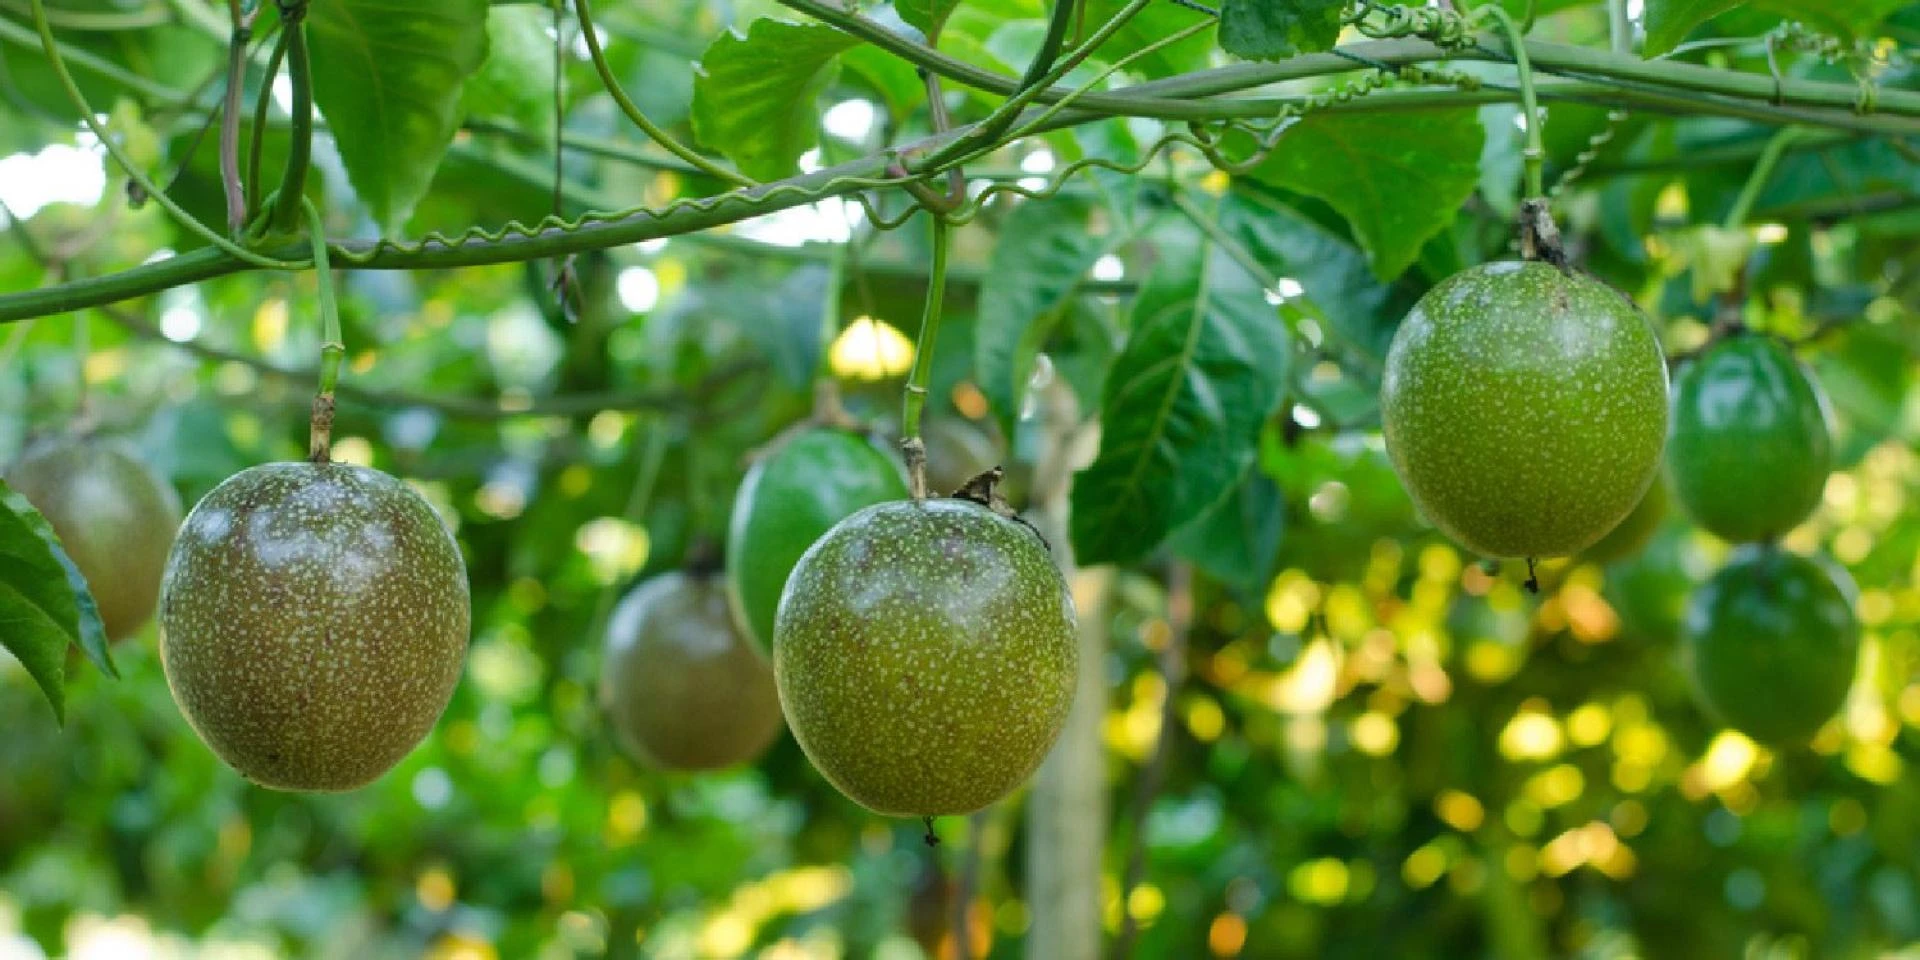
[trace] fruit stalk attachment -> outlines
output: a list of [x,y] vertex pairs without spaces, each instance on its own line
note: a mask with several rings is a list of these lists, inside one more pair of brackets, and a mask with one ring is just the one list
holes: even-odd
[[935,211],[928,210],[932,223],[932,241],[929,283],[924,314],[917,339],[912,369],[905,389],[901,445],[909,476],[910,492],[915,500],[924,500],[928,494],[926,475],[926,449],[921,434],[921,423],[931,376],[931,358],[937,339],[945,291],[951,230],[951,223]]
[[1482,15],[1499,27],[1506,36],[1516,71],[1525,130],[1525,143],[1522,154],[1524,175],[1523,196],[1520,212],[1519,236],[1522,258],[1546,262],[1566,271],[1568,267],[1559,232],[1553,218],[1544,186],[1544,158],[1543,118],[1539,108],[1530,59],[1526,49],[1522,29],[1509,13],[1497,3],[1482,8]]
[[317,464],[330,463],[331,435],[335,410],[335,393],[345,350],[339,319],[323,219],[316,205],[303,197],[301,201],[305,211],[317,281],[319,304],[323,326],[319,386],[312,405],[309,460]]

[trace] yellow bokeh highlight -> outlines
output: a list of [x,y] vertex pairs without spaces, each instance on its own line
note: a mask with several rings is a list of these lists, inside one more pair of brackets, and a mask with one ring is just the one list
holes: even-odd
[[1270,586],[1266,603],[1266,610],[1269,621],[1281,633],[1298,634],[1304,630],[1312,614],[1319,605],[1321,593],[1319,585],[1299,570],[1287,570],[1278,575]]
[[1338,692],[1339,670],[1339,655],[1331,641],[1323,636],[1308,643],[1291,669],[1273,678],[1268,685],[1266,700],[1275,710],[1292,715],[1315,715],[1323,713],[1334,701]]
[[1399,730],[1395,720],[1381,712],[1369,711],[1354,719],[1349,726],[1349,738],[1358,750],[1370,756],[1384,756],[1392,753],[1399,743]]
[[1308,861],[1297,866],[1289,873],[1288,888],[1294,897],[1304,902],[1322,905],[1333,905],[1347,898],[1351,877],[1348,865],[1339,859],[1329,857]]
[[1585,776],[1576,765],[1562,763],[1529,778],[1525,786],[1526,796],[1535,804],[1544,809],[1553,809],[1567,804],[1578,798],[1585,789]]
[[650,540],[645,528],[618,517],[599,517],[584,524],[576,531],[575,547],[589,559],[596,580],[603,585],[610,585],[630,577],[644,567],[650,551]]
[[635,839],[644,831],[649,817],[646,802],[638,792],[631,790],[622,790],[614,795],[609,804],[606,829],[608,841],[617,844],[628,843]]
[[1579,747],[1593,747],[1605,741],[1612,730],[1612,718],[1610,712],[1604,704],[1590,702],[1577,708],[1567,717],[1565,725],[1569,741]]
[[1194,698],[1187,704],[1186,721],[1189,731],[1200,743],[1211,743],[1221,735],[1225,726],[1225,716],[1219,705],[1211,697],[1199,696]]
[[1502,730],[1499,739],[1499,749],[1503,756],[1512,761],[1537,761],[1550,759],[1558,755],[1563,747],[1564,740],[1560,724],[1541,706],[1523,705]]
[[1485,811],[1483,804],[1473,796],[1458,790],[1449,789],[1441,792],[1435,797],[1434,808],[1436,816],[1453,828],[1462,832],[1471,832],[1478,829],[1484,821]]
[[1446,874],[1449,864],[1449,859],[1445,850],[1435,843],[1429,843],[1417,849],[1407,857],[1402,866],[1402,878],[1409,888],[1415,890],[1423,889],[1435,883]]
[[878,381],[906,375],[913,363],[915,347],[901,331],[885,322],[866,316],[861,316],[848,325],[835,340],[829,349],[829,363],[834,374],[840,378],[867,381]]
[[455,882],[448,870],[441,866],[433,866],[422,871],[416,880],[415,895],[422,907],[430,912],[437,913],[443,912],[451,907],[455,901],[457,894]]
[[1754,768],[1761,755],[1759,747],[1750,739],[1735,731],[1728,730],[1718,734],[1710,744],[1700,763],[1706,786],[1713,791],[1724,791],[1743,781]]

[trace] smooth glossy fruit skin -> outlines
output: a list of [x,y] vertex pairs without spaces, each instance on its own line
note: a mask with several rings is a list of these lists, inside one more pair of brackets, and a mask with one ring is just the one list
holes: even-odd
[[252,468],[224,481],[193,508],[180,532],[167,567],[160,615],[162,664],[175,698],[194,730],[220,758],[256,784],[282,790],[341,791],[359,788],[383,775],[417,745],[440,717],[460,677],[470,630],[469,588],[463,560],[454,539],[428,504],[403,483],[377,470],[340,464],[280,463]]
[[1816,380],[1782,343],[1769,336],[1742,334],[1715,343],[1681,370],[1676,381],[1667,469],[1676,495],[1687,513],[1704,529],[1732,542],[1758,542],[1783,535],[1807,517],[1819,502],[1833,461],[1827,401]]
[[1072,699],[1078,662],[1073,602],[1046,549],[1033,531],[966,500],[897,501],[868,508],[844,520],[809,550],[796,567],[780,606],[774,645],[775,675],[788,722],[803,750],[826,778],[853,800],[878,814],[922,817],[969,813],[1000,799],[1031,775],[1061,731]]
[[1693,595],[1684,622],[1684,658],[1698,698],[1714,717],[1762,744],[1789,745],[1810,739],[1843,705],[1856,672],[1860,633],[1853,606],[1853,587],[1844,574],[1819,561],[1769,547],[1748,547]]
[[801,555],[836,523],[864,507],[908,496],[906,481],[897,461],[862,435],[835,428],[821,427],[804,430],[753,464],[739,488],[732,513],[726,552],[726,571],[735,613],[744,631],[764,649],[770,646],[782,590]]
[[1496,262],[1463,271],[1433,287],[1406,317],[1390,346],[1381,386],[1382,421],[1389,455],[1404,486],[1425,516],[1456,541],[1481,555],[1506,558],[1563,556],[1579,552],[1613,529],[1640,500],[1657,470],[1667,430],[1668,380],[1661,349],[1643,317],[1619,294],[1595,280],[1542,263]]
[[722,580],[673,572],[653,578],[632,590],[615,609],[608,623],[600,687],[601,705],[621,746],[641,761],[666,770],[699,771],[724,768],[754,760],[775,740],[783,725],[771,664],[735,627]]
[[61,441],[34,447],[9,473],[7,481],[46,517],[93,593],[108,638],[119,640],[135,634],[154,614],[168,553],[181,522],[181,503],[175,491],[128,451],[117,444],[85,441]]

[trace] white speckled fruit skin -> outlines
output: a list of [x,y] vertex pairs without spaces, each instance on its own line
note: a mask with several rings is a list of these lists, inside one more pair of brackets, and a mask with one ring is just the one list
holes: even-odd
[[1656,475],[1668,426],[1668,376],[1662,352],[1648,324],[1628,301],[1598,281],[1542,263],[1497,262],[1463,271],[1433,287],[1407,317],[1392,342],[1381,384],[1382,421],[1389,455],[1402,482],[1425,516],[1457,542],[1490,558],[1551,557],[1573,554],[1599,540],[1632,510]]
[[971,502],[942,499],[882,504],[860,511],[833,528],[802,557],[786,587],[775,621],[774,660],[777,685],[790,728],[817,769],[844,794],[878,814],[919,817],[966,814],[1002,798],[1032,774],[1061,731],[1072,700],[1078,661],[1072,598],[1045,548],[1032,532]]
[[443,711],[460,677],[470,630],[469,586],[458,546],[431,507],[405,485],[378,470],[339,464],[279,463],[252,468],[220,484],[190,511],[173,548],[162,587],[160,652],[170,688],[191,726],[218,756],[254,783],[282,790],[339,791],[356,789],[380,777],[423,740]]

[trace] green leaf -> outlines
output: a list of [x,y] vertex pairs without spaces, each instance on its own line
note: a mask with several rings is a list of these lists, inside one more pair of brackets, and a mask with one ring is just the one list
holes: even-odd
[[1644,57],[1655,57],[1670,51],[1698,26],[1717,15],[1742,5],[1746,0],[1647,0],[1644,13],[1645,35],[1642,51]]
[[327,121],[354,189],[384,232],[396,233],[427,189],[458,124],[461,92],[487,55],[487,0],[444,0],[434,3],[396,4],[382,0],[327,0],[312,5],[308,29],[312,53],[314,100]]
[[1415,260],[1424,242],[1451,223],[1477,184],[1483,131],[1473,107],[1412,113],[1313,113],[1283,132],[1275,152],[1251,174],[1257,180],[1323,200],[1345,216],[1371,260],[1375,274],[1384,279],[1395,278]]
[[1283,492],[1272,479],[1260,471],[1250,471],[1245,481],[1238,485],[1232,494],[1175,533],[1171,542],[1173,549],[1199,569],[1244,595],[1259,596],[1274,575],[1280,540],[1286,525],[1286,504]]
[[1303,311],[1324,325],[1334,336],[1337,343],[1359,353],[1372,367],[1382,363],[1401,311],[1388,309],[1391,290],[1370,272],[1365,254],[1347,239],[1291,207],[1257,183],[1236,183],[1222,201],[1220,218],[1224,226],[1242,236],[1247,247],[1281,277],[1293,279],[1302,286],[1299,300],[1290,299],[1286,306]]
[[1249,60],[1277,60],[1305,53],[1325,51],[1334,47],[1340,33],[1346,0],[1225,0],[1221,6],[1219,36],[1220,45],[1229,54]]
[[1078,558],[1085,564],[1132,562],[1148,553],[1174,530],[1196,519],[1231,492],[1257,457],[1259,428],[1281,402],[1291,342],[1259,282],[1219,249],[1192,236],[1192,227],[1182,223],[1175,240],[1158,246],[1162,259],[1136,301],[1132,334],[1106,381],[1101,409],[1102,443],[1096,462],[1076,476],[1072,496],[1071,535]]
[[61,549],[49,523],[20,495],[0,482],[0,625],[0,645],[15,656],[37,683],[57,716],[64,722],[64,683],[66,646],[70,643],[79,645],[109,673],[114,672],[105,651],[106,642],[95,605],[82,578]]
[[[1818,30],[1850,39],[1865,38],[1891,14],[1904,6],[1908,0],[1757,0],[1751,6],[1788,20],[1801,21]],[[1680,44],[1696,27],[1721,14],[1745,5],[1747,0],[1647,0],[1645,11],[1646,37],[1641,54],[1646,57],[1654,57],[1668,52]]]
[[896,0],[895,10],[902,20],[929,38],[936,37],[948,17],[959,4],[959,0]]
[[1038,352],[1066,310],[1066,306],[1099,256],[1109,248],[1111,242],[1088,233],[1090,209],[1083,200],[1062,195],[1051,199],[1024,203],[1015,208],[1002,226],[980,293],[974,356],[976,383],[986,396],[1006,436],[1011,437]]
[[704,53],[695,82],[692,123],[699,141],[729,157],[746,175],[762,180],[778,180],[796,172],[799,157],[817,143],[819,123],[815,102],[832,79],[836,58],[860,42],[825,24],[760,19],[753,22],[744,37],[730,30],[717,39]]
[[488,12],[488,51],[481,68],[466,81],[462,103],[466,115],[511,120],[523,129],[550,138],[554,122],[553,72],[554,62],[553,43],[546,32],[552,20],[549,12],[533,6],[495,7]]
[[[1108,62],[1116,61],[1194,24],[1205,15],[1170,2],[1156,2],[1150,4],[1119,29],[1100,49],[1099,56]],[[1165,77],[1207,67],[1213,40],[1205,30],[1198,34],[1147,55],[1134,62],[1128,69],[1151,78]],[[1103,23],[1113,18],[1126,4],[1126,0],[1086,0],[1085,19],[1088,24]]]

